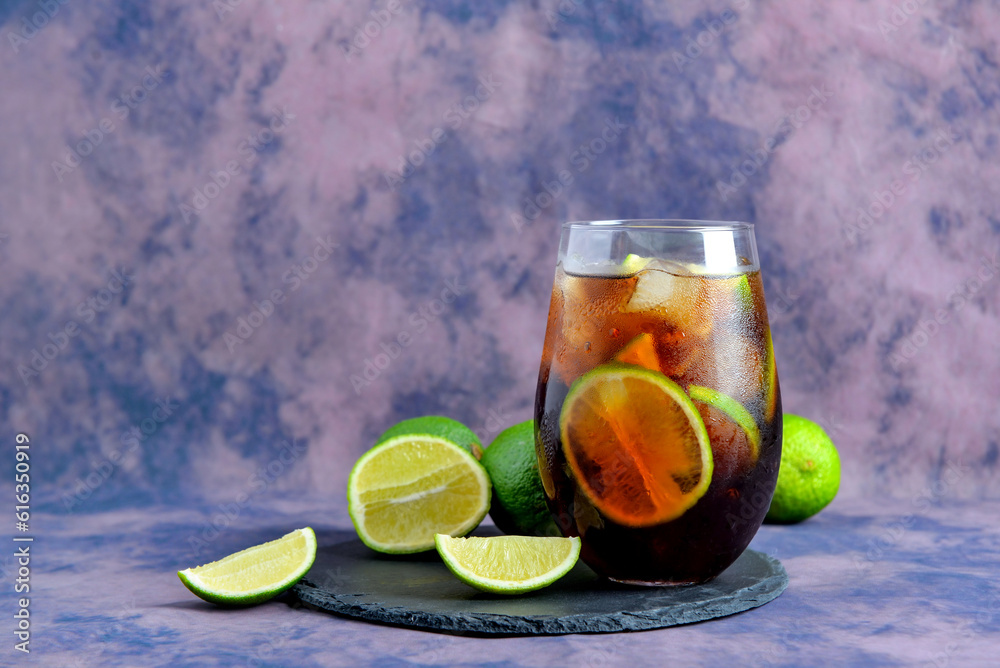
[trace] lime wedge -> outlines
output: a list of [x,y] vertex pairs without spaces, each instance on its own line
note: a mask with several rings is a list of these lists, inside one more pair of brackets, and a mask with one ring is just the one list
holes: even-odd
[[287,534],[279,539],[249,548],[204,565],[179,571],[178,576],[188,589],[204,600],[223,605],[246,605],[260,603],[275,597],[295,584],[311,567],[315,559],[317,546],[315,534],[311,528],[307,527]]
[[348,509],[358,535],[364,543],[376,551],[390,553],[411,553],[434,549],[434,534],[464,535],[479,525],[490,508],[491,484],[484,467],[466,450],[448,439],[427,435],[394,437],[375,446],[361,457],[352,469],[348,483]]
[[657,372],[661,371],[658,355],[656,351],[653,336],[649,333],[642,333],[637,336],[615,355],[614,359],[623,363],[639,366]]
[[651,260],[652,259],[633,254],[629,254],[622,263],[621,268],[621,275],[626,276],[635,274],[644,269]]
[[457,538],[439,534],[435,536],[437,550],[447,567],[463,582],[481,591],[505,594],[519,594],[543,588],[558,580],[571,570],[579,558],[581,543],[580,538],[510,536]]
[[751,448],[751,465],[755,464],[759,455],[760,441],[760,432],[755,420],[746,408],[734,398],[710,388],[694,385],[688,387],[688,393],[694,401],[705,403],[715,407],[727,415],[744,430]]
[[598,367],[582,376],[571,386],[560,415],[561,439],[568,466],[576,482],[598,510],[613,521],[631,527],[651,526],[680,517],[702,497],[709,487],[713,471],[713,457],[705,425],[696,407],[682,388],[661,373],[634,366],[610,363]]

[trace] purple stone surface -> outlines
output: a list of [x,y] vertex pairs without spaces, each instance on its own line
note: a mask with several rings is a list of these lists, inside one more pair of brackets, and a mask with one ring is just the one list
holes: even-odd
[[[35,636],[31,658],[43,665],[266,665],[270,666],[427,665],[494,665],[567,666],[662,665],[663,657],[687,665],[993,665],[1000,635],[1000,590],[995,582],[1000,563],[999,502],[926,505],[919,500],[871,502],[841,498],[821,514],[797,526],[763,526],[750,547],[780,559],[789,576],[789,587],[776,599],[759,608],[707,622],[638,633],[507,638],[466,638],[363,622],[305,609],[290,597],[243,610],[227,610],[199,600],[184,588],[173,571],[214,559],[311,523],[322,546],[339,542],[351,528],[345,521],[345,503],[323,497],[259,503],[230,524],[211,529],[216,509],[158,505],[74,516],[57,513],[38,516],[32,611]],[[308,577],[321,581],[348,575],[335,572],[311,572]],[[0,561],[11,580],[10,556]],[[8,636],[3,656],[13,654]]]
[[[978,664],[997,656],[997,489],[1000,454],[1000,205],[996,196],[1000,115],[1000,7],[986,2],[556,2],[381,1],[354,3],[17,0],[0,4],[0,266],[0,424],[10,446],[19,431],[31,435],[34,657],[48,665],[454,663],[482,660],[526,665],[648,663],[669,655],[688,662]],[[270,604],[234,615],[193,601],[172,572],[303,526],[349,530],[343,499],[350,465],[386,427],[405,417],[444,413],[469,424],[487,442],[504,427],[530,417],[561,221],[627,217],[734,219],[755,222],[785,410],[820,421],[838,444],[844,468],[840,496],[828,510],[803,526],[763,528],[752,546],[780,557],[792,578],[787,593],[760,609],[708,624],[616,637],[471,640],[368,625]],[[1,456],[0,497],[13,498],[13,456]],[[15,606],[8,588],[0,615]]]

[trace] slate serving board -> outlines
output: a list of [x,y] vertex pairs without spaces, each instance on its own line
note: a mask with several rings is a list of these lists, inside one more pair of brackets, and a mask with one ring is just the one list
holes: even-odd
[[370,621],[462,635],[547,635],[577,633],[607,633],[653,629],[722,617],[758,607],[776,598],[788,585],[788,576],[778,559],[749,549],[728,569],[713,581],[702,585],[660,588],[630,587],[603,581],[581,561],[568,575],[545,589],[519,596],[488,595],[468,587],[450,573],[435,552],[409,556],[379,555],[353,538],[320,549],[313,567],[292,591],[305,604],[340,615]]

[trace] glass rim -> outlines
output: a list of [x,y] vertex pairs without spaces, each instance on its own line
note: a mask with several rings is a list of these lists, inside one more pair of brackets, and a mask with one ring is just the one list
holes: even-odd
[[562,229],[654,229],[684,231],[724,230],[734,231],[743,230],[753,230],[754,224],[741,221],[730,221],[682,219],[612,219],[610,220],[589,220],[569,221],[562,224]]

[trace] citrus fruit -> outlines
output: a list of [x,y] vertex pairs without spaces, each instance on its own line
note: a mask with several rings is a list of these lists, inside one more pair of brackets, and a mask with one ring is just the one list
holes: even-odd
[[492,593],[518,594],[543,588],[553,583],[571,570],[579,558],[581,543],[580,538],[510,536],[455,538],[439,533],[435,538],[437,550],[446,565],[460,580],[479,590]]
[[816,514],[830,503],[837,494],[840,481],[840,459],[834,444],[823,428],[811,420],[793,414],[784,414],[781,461],[775,492],[765,520],[772,523],[793,523],[802,521]]
[[481,443],[477,435],[465,425],[453,419],[443,416],[424,416],[404,420],[386,430],[376,441],[376,446],[394,437],[406,435],[428,435],[442,437],[459,445],[474,455],[477,459],[481,459],[483,453]]
[[769,331],[766,340],[766,353],[764,365],[764,370],[766,386],[765,403],[766,420],[771,421],[775,415],[778,403],[778,380],[777,376],[775,356],[772,338]]
[[623,363],[639,366],[654,371],[660,371],[660,365],[652,334],[648,333],[642,333],[629,342],[623,349],[616,354],[614,359]]
[[317,546],[315,534],[311,528],[307,527],[287,534],[279,539],[249,548],[204,565],[179,571],[178,576],[188,589],[204,600],[223,605],[246,605],[260,603],[275,597],[295,584],[311,567],[315,559]]
[[759,455],[760,439],[760,433],[756,422],[751,414],[741,403],[729,396],[710,388],[691,384],[688,388],[688,393],[693,400],[711,405],[723,412],[744,430],[750,446],[750,465],[755,464]]
[[536,455],[533,420],[528,420],[502,431],[487,448],[481,461],[491,480],[493,493],[490,511],[490,515],[497,527],[506,534],[543,535],[559,535],[546,505],[545,494],[539,474],[538,460]]
[[566,459],[579,486],[598,510],[611,520],[624,525],[636,527],[650,526],[680,517],[702,497],[711,482],[713,462],[707,431],[698,410],[682,388],[661,373],[632,366],[610,363],[596,368],[580,377],[572,386],[564,402],[560,417],[561,438]]
[[625,259],[620,268],[621,275],[625,276],[635,274],[642,270],[650,263],[651,259],[634,254],[629,254]]
[[744,274],[735,278],[723,279],[719,281],[729,289],[728,300],[731,304],[734,312],[739,315],[751,313],[754,307],[753,295],[748,276]]
[[476,527],[487,513],[490,504],[491,486],[486,470],[467,450],[445,438],[427,435],[393,437],[373,447],[358,460],[350,474],[347,493],[349,513],[359,536],[365,544],[377,551],[389,553],[411,553],[433,549],[435,534],[464,535]]

